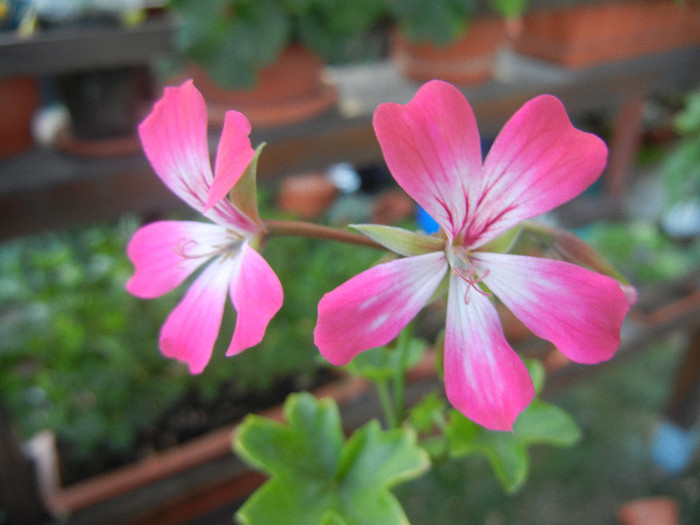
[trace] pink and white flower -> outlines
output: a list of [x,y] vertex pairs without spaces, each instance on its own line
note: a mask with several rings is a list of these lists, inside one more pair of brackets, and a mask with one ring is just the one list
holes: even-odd
[[522,221],[545,213],[579,195],[601,175],[607,160],[607,147],[598,137],[573,128],[559,99],[544,94],[529,101],[506,123],[483,162],[475,117],[469,103],[456,88],[438,80],[425,84],[408,105],[380,104],[372,121],[388,167],[399,185],[440,224],[442,236],[425,236],[396,228],[358,225],[358,229],[404,257],[372,267],[325,295],[319,304],[315,340],[322,354],[334,365],[346,364],[362,351],[389,343],[431,299],[445,277],[449,279],[444,355],[444,376],[447,398],[462,414],[489,429],[510,430],[518,414],[533,400],[534,389],[526,367],[505,338],[491,295],[495,295],[536,335],[552,342],[567,357],[579,363],[595,363],[611,358],[619,345],[621,325],[630,305],[616,280],[566,262],[519,255],[479,251],[490,241]]
[[[217,152],[214,173],[210,164],[207,134],[207,113],[204,99],[190,80],[178,87],[165,89],[165,93],[139,127],[139,134],[144,151],[157,175],[181,199],[213,222],[177,221],[158,221],[140,228],[131,239],[126,250],[136,270],[126,286],[128,291],[141,298],[158,297],[176,288],[196,270],[206,264],[181,301],[170,314],[161,330],[159,344],[163,354],[187,363],[192,373],[200,373],[209,361],[221,325],[227,289],[237,314],[235,329],[226,355],[235,355],[261,341],[270,320],[281,307],[283,296],[280,281],[267,263],[254,249],[264,231],[255,202],[254,167],[257,158],[249,139],[251,127],[245,116],[235,111],[227,112]],[[230,191],[240,202],[237,206],[224,196]],[[240,193],[235,187],[240,182]]]

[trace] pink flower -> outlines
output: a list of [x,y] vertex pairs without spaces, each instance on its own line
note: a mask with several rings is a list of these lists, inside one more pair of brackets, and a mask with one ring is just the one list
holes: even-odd
[[617,349],[622,321],[630,306],[616,280],[566,262],[519,255],[482,252],[481,247],[520,222],[550,210],[580,194],[599,177],[606,163],[607,147],[598,137],[573,128],[559,99],[544,94],[529,101],[506,123],[483,163],[475,117],[467,101],[455,87],[437,80],[425,84],[408,105],[380,104],[374,116],[374,127],[387,163],[398,184],[440,224],[443,236],[426,236],[391,227],[357,226],[366,234],[404,257],[384,263],[361,273],[321,298],[315,341],[322,354],[333,364],[344,365],[360,352],[390,343],[429,300],[447,276],[449,282],[444,353],[444,380],[448,401],[467,417],[489,429],[508,430],[535,394],[526,367],[505,339],[500,320],[490,296],[495,294],[534,334],[552,342],[565,356],[579,363],[596,363],[610,358]]
[[[135,233],[126,250],[135,267],[135,272],[126,285],[128,291],[141,298],[154,298],[173,290],[201,266],[208,264],[192,284],[182,300],[170,314],[161,330],[159,344],[163,354],[187,363],[192,373],[201,373],[209,360],[221,325],[227,288],[237,315],[235,329],[226,356],[235,355],[261,341],[270,320],[281,307],[283,296],[281,284],[272,269],[254,249],[263,230],[257,211],[254,179],[257,156],[248,139],[251,127],[245,116],[233,110],[227,113],[217,152],[214,176],[210,165],[207,134],[207,114],[204,99],[191,80],[176,88],[166,88],[163,98],[156,103],[152,112],[138,127],[144,151],[156,173],[171,190],[190,206],[214,222],[160,221],[145,225]],[[236,205],[224,197],[229,190]]]

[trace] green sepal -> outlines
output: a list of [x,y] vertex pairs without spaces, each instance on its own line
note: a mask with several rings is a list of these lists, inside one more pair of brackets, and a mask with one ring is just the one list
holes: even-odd
[[350,226],[390,250],[398,254],[405,256],[413,256],[442,251],[445,249],[445,239],[438,237],[421,233],[412,232],[398,227],[372,224],[361,224]]
[[263,148],[267,144],[263,143],[256,148],[255,154],[248,166],[232,189],[229,194],[229,198],[233,205],[255,222],[260,225],[262,225],[258,210],[258,202],[257,185],[256,181],[258,160]]
[[338,408],[333,400],[318,400],[308,393],[290,395],[285,403],[284,411],[286,422],[276,422],[252,414],[244,420],[234,438],[234,449],[245,462],[269,475],[270,479],[252,495],[235,515],[244,524],[336,525],[405,524],[407,519],[399,503],[388,490],[396,484],[418,476],[429,468],[430,462],[426,452],[416,444],[416,433],[410,429],[400,428],[384,431],[375,420],[358,429],[345,443]]

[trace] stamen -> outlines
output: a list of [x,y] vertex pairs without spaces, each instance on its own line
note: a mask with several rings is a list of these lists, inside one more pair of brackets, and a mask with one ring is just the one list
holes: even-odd
[[216,256],[226,256],[234,254],[240,247],[243,241],[240,236],[233,234],[230,242],[219,245],[212,245],[209,250],[204,250],[198,253],[193,253],[200,244],[197,240],[189,238],[183,237],[179,239],[174,249],[175,253],[183,259],[177,264],[184,264],[185,260],[201,258],[210,258]]
[[464,298],[464,302],[467,306],[470,302],[469,293],[472,289],[486,297],[490,297],[491,293],[484,291],[478,284],[482,282],[489,274],[489,270],[487,268],[481,276],[475,278],[475,269],[474,265],[469,259],[466,253],[460,253],[464,251],[460,248],[458,253],[454,250],[448,250],[448,260],[451,266],[452,270],[466,282],[468,286]]
[[196,248],[199,244],[196,240],[192,239],[188,239],[183,237],[179,239],[176,245],[174,250],[176,254],[185,259],[196,258],[200,256],[198,255],[187,254],[188,249],[192,248]]

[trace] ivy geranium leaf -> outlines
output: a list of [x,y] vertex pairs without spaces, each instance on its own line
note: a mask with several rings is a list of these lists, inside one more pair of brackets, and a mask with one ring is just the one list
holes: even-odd
[[580,437],[580,430],[573,419],[559,407],[536,398],[520,415],[514,425],[512,433],[489,431],[471,421],[456,410],[451,411],[447,428],[450,453],[454,456],[464,456],[474,454],[482,454],[487,458],[495,474],[507,492],[513,492],[522,486],[528,475],[529,467],[528,446],[536,444],[548,444],[558,446],[570,446],[577,442]]
[[485,456],[489,462],[494,473],[505,490],[510,493],[518,489],[525,481],[529,468],[529,463],[526,446],[518,440],[514,433],[496,432],[487,430],[468,419],[457,410],[451,411],[447,429],[447,433],[451,455],[458,457],[477,454]]
[[357,430],[345,443],[338,408],[331,399],[317,400],[308,393],[289,395],[284,408],[286,423],[277,422],[253,415],[247,417],[239,428],[234,441],[234,449],[247,463],[269,475],[270,479],[249,498],[236,515],[243,524],[338,525],[403,524],[408,522],[401,507],[389,490],[392,486],[419,475],[429,467],[428,455],[416,444],[415,433],[406,429],[382,430],[376,420]]

